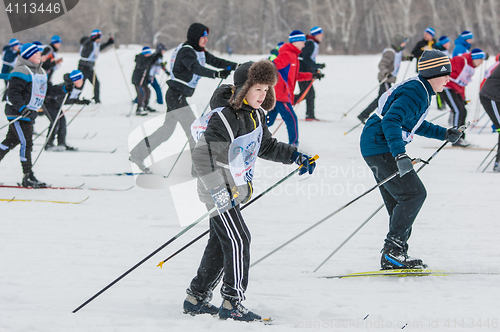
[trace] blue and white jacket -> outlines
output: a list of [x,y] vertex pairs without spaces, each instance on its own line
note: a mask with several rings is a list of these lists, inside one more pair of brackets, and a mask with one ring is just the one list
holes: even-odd
[[428,81],[420,76],[414,77],[394,86],[380,97],[379,102],[380,109],[370,117],[365,126],[362,133],[360,142],[361,152],[364,157],[382,154],[390,152],[394,157],[402,153],[406,152],[405,146],[412,140],[414,134],[426,137],[440,140],[444,140],[446,128],[441,127],[424,120],[430,105],[431,98],[435,93]]

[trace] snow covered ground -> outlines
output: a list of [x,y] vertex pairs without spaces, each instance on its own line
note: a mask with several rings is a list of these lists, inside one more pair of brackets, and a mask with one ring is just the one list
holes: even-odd
[[[189,167],[174,168],[171,183],[158,178],[157,190],[136,187],[128,191],[48,190],[0,189],[0,198],[17,198],[77,201],[89,197],[88,201],[79,205],[15,202],[0,202],[2,218],[0,239],[0,331],[202,331],[264,330],[275,331],[303,330],[388,331],[402,329],[416,331],[497,330],[500,318],[498,307],[500,275],[470,275],[439,277],[324,279],[318,277],[379,269],[380,250],[388,227],[387,213],[383,209],[343,248],[316,273],[311,272],[383,202],[378,191],[370,194],[251,269],[245,306],[264,316],[274,317],[276,325],[270,326],[224,321],[205,316],[193,317],[181,314],[185,291],[198,266],[206,239],[200,241],[160,268],[155,265],[207,228],[205,220],[77,313],[71,311],[176,234],[182,229],[175,210],[180,196],[192,206],[198,206],[195,190],[168,190],[173,184],[189,187]],[[375,86],[379,55],[369,56],[319,56],[318,61],[326,63],[325,78],[315,84],[317,117],[331,122],[299,122],[301,150],[320,156],[316,172],[310,177],[294,177],[244,211],[243,215],[252,233],[251,256],[255,261],[374,185],[374,179],[361,157],[358,147],[360,128],[345,136],[345,131],[358,123],[356,116],[375,96],[375,91],[344,119],[341,115]],[[486,150],[444,149],[420,174],[428,192],[428,198],[416,221],[410,242],[410,254],[422,258],[433,269],[500,273],[499,258],[498,174],[474,172],[486,154]],[[157,117],[126,117],[131,107],[130,98],[113,49],[101,54],[97,66],[97,75],[101,82],[102,105],[98,112],[83,112],[68,129],[68,143],[83,150],[117,150],[114,154],[77,152],[43,152],[34,169],[37,177],[55,186],[84,185],[93,188],[126,188],[135,184],[133,176],[90,177],[85,175],[133,171],[128,159],[128,144],[136,142],[141,123],[152,121],[144,127],[147,133],[163,122],[165,106],[156,104],[153,91],[151,105],[160,111]],[[258,160],[255,184],[259,193],[290,172],[294,167]],[[0,162],[0,183],[14,184],[22,179],[17,148]],[[202,113],[218,81],[204,78],[189,102]],[[479,135],[479,130],[486,122],[485,116],[475,128],[469,130],[467,140],[489,150],[497,141],[489,126]],[[428,158],[442,142],[419,137],[407,149],[410,156]],[[172,139],[155,152],[155,160],[177,153],[186,140],[179,126]],[[129,85],[138,45],[117,50]],[[62,74],[76,68],[78,54],[63,54],[64,64],[54,75],[54,82],[62,82]],[[480,74],[478,70],[468,90],[470,120],[474,118]],[[38,119],[34,130],[41,132],[48,122],[44,117]],[[261,57],[234,55],[231,60],[241,62]],[[284,126],[275,135],[282,140],[288,140]],[[212,302],[218,306],[222,302],[217,288]],[[427,119],[443,114],[433,106]],[[305,118],[305,105],[300,105],[297,111],[299,118]],[[34,149],[34,157],[40,151],[42,140],[38,139]],[[89,83],[83,94],[89,99],[92,95]],[[435,121],[447,127],[447,115]],[[68,113],[69,120],[80,107],[74,107]],[[195,216],[199,210],[180,207]],[[415,75],[413,62],[407,76]],[[166,158],[165,172],[173,158]],[[0,117],[0,126],[6,123],[5,117]],[[404,62],[399,76],[407,69]]]

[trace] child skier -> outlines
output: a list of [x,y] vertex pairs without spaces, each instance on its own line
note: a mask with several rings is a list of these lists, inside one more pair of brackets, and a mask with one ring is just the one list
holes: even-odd
[[31,155],[33,144],[33,126],[38,110],[40,110],[43,104],[47,90],[47,76],[45,72],[41,67],[41,53],[37,45],[31,43],[27,43],[21,48],[20,57],[10,75],[10,81],[7,93],[7,103],[5,107],[5,112],[9,121],[16,120],[19,116],[23,116],[20,119],[10,124],[5,140],[0,145],[0,161],[11,150],[19,144],[21,145],[20,152],[21,163],[24,175],[22,182],[22,186],[39,188],[46,187],[46,184],[37,180],[33,173]]
[[473,33],[470,31],[466,30],[461,33],[461,35],[456,39],[455,40],[455,47],[452,53],[452,58],[470,52],[472,40],[473,40]]
[[57,53],[60,49],[62,42],[61,36],[55,35],[51,39],[50,45],[46,47],[42,53],[42,55],[47,55],[47,59],[43,62],[42,67],[47,73],[48,77],[48,80],[50,83],[52,75],[57,68],[62,63],[63,59],[57,57]]
[[[417,60],[417,64],[418,64],[418,60],[421,56],[425,50],[429,50],[433,48],[433,46],[436,42],[434,38],[435,34],[435,30],[431,27],[429,27],[424,30],[423,35],[423,39],[418,42],[417,43],[413,49],[411,53]],[[418,72],[418,67],[417,70]]]
[[433,45],[433,48],[439,50],[449,57],[450,56],[449,51],[449,50],[451,43],[450,39],[446,36],[441,36],[438,40],[438,42]]
[[[248,202],[252,194],[252,180],[257,157],[287,164],[296,163],[302,166],[299,174],[312,173],[315,167],[314,159],[300,153],[291,145],[279,142],[273,138],[265,122],[264,110],[272,109],[275,102],[273,87],[277,80],[277,73],[273,64],[266,59],[256,63],[248,62],[238,67],[234,75],[234,86],[224,85],[215,91],[211,101],[212,110],[206,130],[200,138],[193,152],[192,157],[198,176],[198,195],[210,211],[215,206],[219,212],[210,216],[210,237],[196,276],[191,282],[184,305],[184,313],[193,315],[209,313],[224,319],[231,318],[235,320],[248,321],[261,320],[260,316],[246,309],[241,303],[245,298],[244,294],[247,288],[250,257],[250,234],[240,212],[240,203]],[[222,277],[223,283],[221,290],[223,301],[220,309],[209,303],[212,297],[212,292]]]
[[[467,114],[465,98],[465,88],[472,80],[475,70],[475,68],[482,64],[486,56],[484,52],[480,49],[476,48],[469,53],[467,53],[452,58],[451,62],[453,70],[450,76],[450,82],[448,82],[441,96],[443,101],[451,108],[453,115],[453,126],[458,127],[465,124]],[[465,147],[470,145],[465,141],[465,135],[459,140],[452,145]]]
[[167,49],[165,45],[159,42],[156,47],[156,54],[159,56],[155,63],[152,64],[149,74],[151,78],[150,83],[155,91],[157,99],[157,104],[163,104],[163,96],[162,91],[157,79],[156,80],[156,75],[160,75],[161,71],[165,72],[170,77],[170,72],[166,68],[166,62],[163,61],[163,56]]
[[[3,74],[10,73],[13,69],[16,63],[19,53],[21,45],[18,39],[12,38],[14,39],[10,39],[9,44],[3,47],[2,58],[3,64],[1,72]],[[7,80],[6,83],[7,85]]]
[[500,104],[500,71],[497,66],[486,80],[480,91],[480,100],[486,112],[492,121],[495,128],[498,133],[498,143],[497,152],[493,169],[494,172],[500,172]]
[[358,116],[358,119],[364,124],[370,115],[377,107],[380,96],[387,91],[396,80],[400,67],[401,61],[412,60],[414,56],[403,56],[403,51],[406,46],[406,38],[399,34],[395,34],[392,39],[391,47],[384,49],[381,60],[378,65],[379,69],[378,78],[379,82],[379,93],[377,98],[372,101]]
[[[64,114],[60,114],[59,119],[57,116],[67,93],[69,95],[65,100],[65,105],[72,104],[89,105],[90,101],[85,99],[81,100],[79,98],[84,80],[83,74],[79,70],[75,70],[70,73],[63,75],[64,83],[56,85],[49,85],[48,91],[45,100],[44,106],[48,113],[48,117],[51,123],[51,128],[54,124],[54,121],[57,121],[51,136],[47,132],[48,141],[45,147],[46,150],[59,150],[76,151],[77,149],[66,144],[66,118]],[[56,136],[58,143],[57,147],[53,144]]]
[[95,63],[97,60],[99,53],[106,48],[114,43],[114,38],[110,37],[107,42],[101,45],[102,32],[96,29],[92,31],[90,38],[86,36],[80,40],[81,47],[80,48],[80,54],[81,58],[78,65],[78,69],[83,73],[84,77],[84,81],[89,80],[93,84],[94,88],[94,98],[93,98],[96,103],[100,103],[100,84],[94,70]]
[[451,70],[450,60],[446,55],[437,50],[424,51],[418,63],[419,75],[394,86],[380,97],[377,113],[371,116],[364,127],[360,141],[361,152],[365,161],[372,170],[377,182],[382,181],[399,170],[400,174],[379,188],[390,216],[389,229],[382,252],[381,263],[381,269],[388,269],[427,268],[421,259],[412,258],[408,256],[408,239],[411,233],[413,223],[426,197],[425,187],[413,169],[412,161],[406,154],[405,146],[412,141],[414,135],[454,142],[460,137],[461,133],[458,129],[447,129],[425,121],[426,116],[429,110],[432,95],[442,90],[448,81]]
[[305,45],[306,37],[303,32],[294,29],[289,36],[289,43],[284,44],[279,50],[279,54],[273,61],[279,73],[278,82],[275,87],[276,99],[277,100],[275,108],[268,113],[268,126],[272,126],[274,123],[279,112],[287,127],[289,143],[295,146],[299,145],[298,124],[297,117],[292,106],[294,99],[294,90],[297,81],[311,81],[314,77],[319,79],[324,76],[322,73],[299,72],[299,61],[298,57]]
[[[316,58],[319,52],[319,46],[324,36],[323,30],[317,26],[310,29],[310,35],[306,35],[306,42],[301,54],[299,55],[300,65],[299,72],[307,72],[316,73],[320,69],[325,68],[325,64],[320,63],[316,63]],[[301,97],[310,86],[309,90],[305,97],[306,105],[306,121],[316,121],[314,105],[315,99],[315,93],[314,88],[311,84],[311,81],[299,81],[298,84],[301,92],[295,96],[294,105]]]
[[[191,151],[194,147],[195,143],[191,136],[191,131],[190,127],[195,119],[195,117],[187,102],[186,98],[193,95],[200,78],[204,77],[225,79],[230,75],[231,71],[236,69],[237,63],[218,58],[207,51],[205,47],[208,40],[209,28],[201,23],[193,23],[189,28],[187,34],[187,41],[176,48],[173,52],[170,65],[171,67],[171,76],[167,83],[169,87],[166,93],[167,114],[163,125],[152,134],[141,141],[131,151],[129,160],[136,164],[139,168],[145,172],[151,172],[144,166],[144,159],[155,149],[161,144],[169,139],[173,133],[177,124],[180,123],[187,136]],[[204,66],[207,64],[217,68],[224,68],[223,70],[215,71]]]
[[153,51],[150,47],[144,46],[141,53],[136,55],[135,59],[136,65],[132,77],[132,83],[134,84],[137,94],[137,104],[136,115],[143,116],[149,114],[145,111],[154,112],[156,111],[149,107],[150,90],[148,86],[151,80],[150,73],[151,66],[161,57],[161,53],[155,53],[153,56]]

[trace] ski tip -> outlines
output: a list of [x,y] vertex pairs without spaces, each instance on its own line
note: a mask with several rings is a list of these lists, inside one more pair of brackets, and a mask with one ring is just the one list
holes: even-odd
[[162,267],[164,263],[164,261],[160,262],[157,266],[158,267],[162,268]]
[[344,132],[344,135],[347,135],[347,132]]
[[316,155],[312,158],[315,160],[319,159],[319,155]]

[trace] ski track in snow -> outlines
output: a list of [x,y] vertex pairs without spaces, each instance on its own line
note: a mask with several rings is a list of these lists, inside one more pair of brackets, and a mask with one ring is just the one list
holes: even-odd
[[[205,316],[192,317],[181,313],[185,290],[197,269],[207,238],[201,240],[159,269],[155,265],[207,228],[205,220],[74,315],[71,311],[181,230],[169,190],[148,190],[136,186],[131,190],[122,192],[62,190],[37,190],[1,189],[0,198],[21,198],[77,201],[89,195],[89,200],[80,206],[43,203],[2,203],[2,225],[0,235],[0,331],[182,331],[215,330],[219,331],[292,330],[397,330],[407,324],[405,330],[496,330],[499,323],[498,301],[500,277],[480,275],[400,278],[318,279],[319,276],[376,270],[379,266],[380,250],[389,225],[385,208],[315,274],[311,272],[382,203],[379,191],[370,194],[251,269],[245,306],[263,316],[276,319],[273,326],[224,321]],[[251,256],[255,261],[374,185],[374,179],[358,152],[361,127],[344,137],[344,132],[358,123],[356,116],[376,95],[376,90],[343,120],[340,116],[376,85],[377,66],[380,56],[320,56],[317,61],[326,63],[325,78],[316,83],[316,116],[333,122],[299,122],[301,150],[320,156],[315,174],[307,178],[294,177],[242,212],[252,234]],[[476,173],[475,169],[486,155],[486,151],[445,149],[420,174],[428,192],[428,197],[416,221],[410,241],[410,255],[420,257],[433,269],[482,272],[499,272],[500,245],[498,239],[498,174]],[[96,71],[101,84],[102,106],[97,116],[83,112],[68,129],[68,144],[83,149],[118,150],[113,154],[43,152],[34,169],[37,178],[55,186],[73,186],[85,182],[85,187],[124,188],[134,184],[134,177],[83,177],[79,175],[135,171],[128,161],[129,133],[155,116],[127,118],[131,103],[113,49],[100,54]],[[294,167],[258,160],[255,184],[257,194],[290,172]],[[17,148],[2,160],[0,182],[12,184],[22,179]],[[219,81],[203,78],[189,103],[202,112]],[[441,143],[417,136],[407,151],[411,157],[428,158]],[[466,134],[469,142],[488,149],[497,142],[489,127],[478,136],[479,129],[486,121],[486,117]],[[140,49],[137,45],[117,50],[129,84],[136,54]],[[172,139],[157,150],[157,154],[179,151],[186,139],[179,126]],[[77,67],[78,54],[66,53],[61,68],[55,72],[53,82],[60,83],[64,73]],[[478,70],[467,91],[469,119],[474,116],[480,75]],[[160,111],[158,123],[163,122],[165,105],[157,105],[153,89],[150,105]],[[239,63],[263,57],[234,55],[230,59]],[[189,179],[189,167],[176,167],[177,177]],[[38,118],[34,131],[40,132],[49,123],[45,117]],[[78,139],[90,131],[100,134],[93,140]],[[287,142],[286,129],[282,126],[275,136]],[[220,305],[221,299],[218,287],[214,293],[213,304]],[[296,110],[299,118],[305,117],[305,102]],[[91,99],[91,84],[87,82],[83,95]],[[433,104],[428,120],[441,114]],[[190,191],[184,194],[197,203],[196,192]],[[447,127],[447,115],[435,121]],[[76,108],[67,113],[68,120],[76,113]],[[34,146],[34,159],[41,146]],[[401,76],[406,69],[407,63],[402,63]],[[408,77],[414,73],[412,62]],[[2,115],[0,125],[7,123]],[[170,51],[164,58],[170,60]]]

